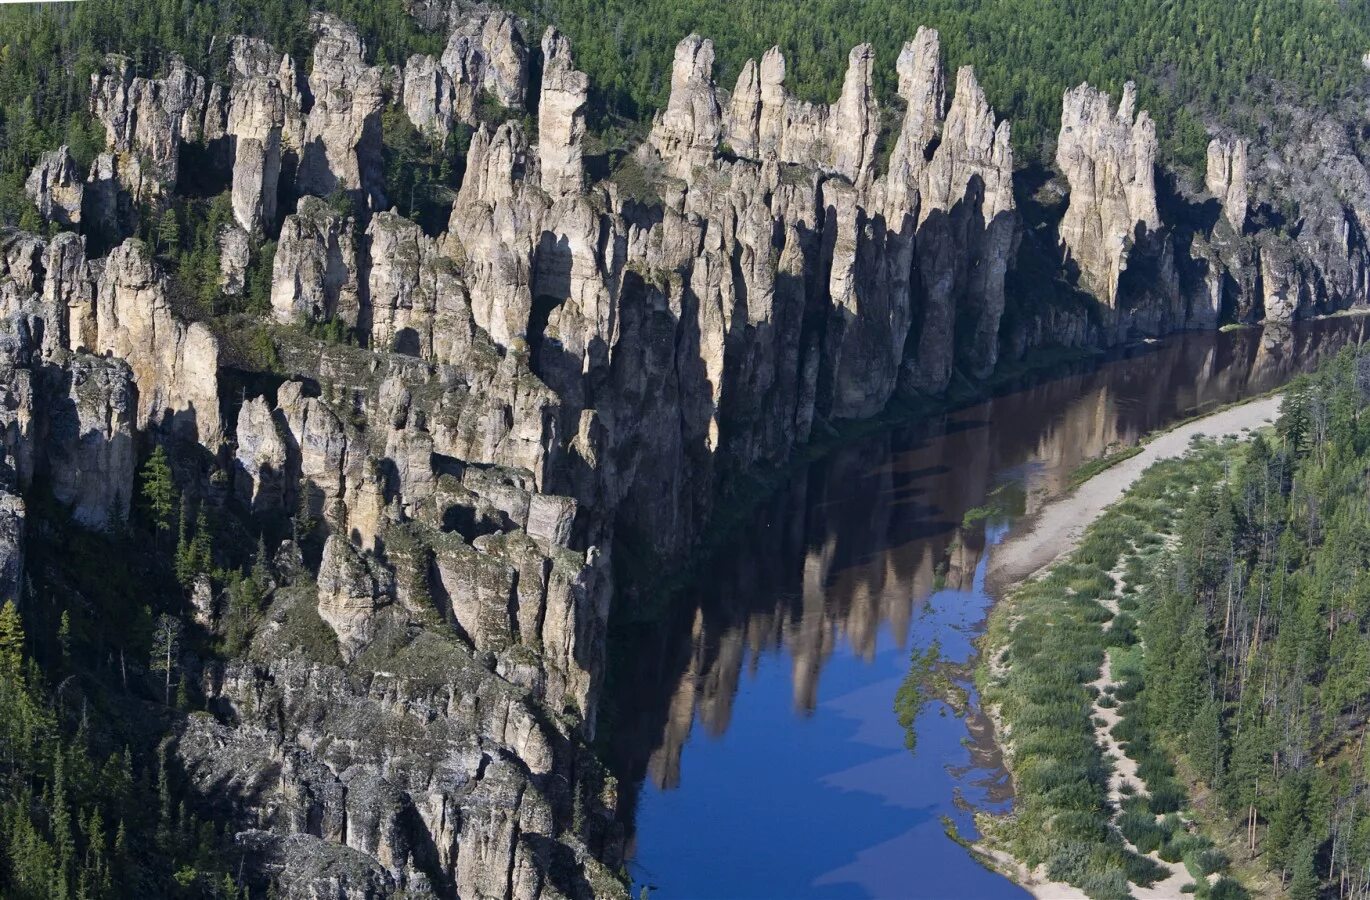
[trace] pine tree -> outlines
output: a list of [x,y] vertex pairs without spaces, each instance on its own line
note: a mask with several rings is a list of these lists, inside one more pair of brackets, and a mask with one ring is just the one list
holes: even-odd
[[13,601],[7,600],[0,609],[0,672],[10,678],[18,677],[22,669],[25,636],[21,618],[17,608]]
[[164,702],[170,705],[171,699],[171,681],[177,666],[182,628],[180,621],[172,616],[163,613],[157,619],[154,626],[150,667],[154,671],[165,673]]
[[154,450],[142,470],[142,499],[150,520],[158,532],[170,529],[176,504],[176,490],[167,455],[163,447],[159,445]]
[[196,565],[195,548],[189,530],[189,517],[184,497],[180,506],[177,544],[173,561],[173,567],[176,578],[183,589],[189,590],[196,574]]
[[202,501],[197,515],[195,535],[192,546],[192,553],[196,575],[210,572],[213,568],[213,536],[206,506]]
[[71,663],[71,624],[69,611],[63,610],[60,618],[57,638],[63,669],[69,671]]
[[180,250],[180,230],[174,208],[169,207],[162,212],[159,219],[157,229],[157,240],[159,252],[172,257]]

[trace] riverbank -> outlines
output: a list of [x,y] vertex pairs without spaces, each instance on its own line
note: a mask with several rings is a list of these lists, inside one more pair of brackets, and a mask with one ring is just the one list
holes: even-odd
[[1138,452],[1130,455],[1084,481],[1066,496],[1051,502],[1030,519],[1018,524],[1008,538],[993,549],[986,583],[991,593],[998,594],[1015,584],[1032,577],[1079,546],[1085,530],[1109,507],[1120,500],[1149,467],[1160,461],[1180,457],[1186,453],[1195,437],[1202,435],[1217,437],[1251,431],[1273,422],[1278,413],[1282,394],[1272,394],[1188,421],[1145,441]]
[[982,843],[975,848],[983,861],[1040,898],[1174,896],[1179,891],[1240,896],[1234,882],[1221,876],[1226,859],[1201,833],[1186,805],[1186,794],[1167,758],[1152,746],[1132,716],[1142,684],[1137,614],[1150,582],[1174,539],[1181,512],[1193,491],[1222,480],[1242,436],[1275,420],[1282,398],[1274,394],[1189,421],[1147,440],[1141,451],[1086,480],[1068,495],[1049,504],[993,552],[989,565],[999,602],[982,641],[981,693],[1018,789],[1015,811],[1006,817],[981,816]]

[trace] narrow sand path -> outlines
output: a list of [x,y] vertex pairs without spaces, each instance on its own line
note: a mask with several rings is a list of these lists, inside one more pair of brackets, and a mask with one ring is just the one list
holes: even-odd
[[1140,453],[1105,470],[1082,484],[1073,492],[1048,504],[1029,522],[992,550],[986,586],[996,595],[1003,588],[1031,577],[1077,546],[1087,527],[1108,507],[1118,501],[1147,468],[1159,461],[1184,455],[1195,435],[1221,436],[1261,427],[1274,420],[1278,414],[1281,396],[1275,395],[1226,409],[1181,425],[1152,439]]

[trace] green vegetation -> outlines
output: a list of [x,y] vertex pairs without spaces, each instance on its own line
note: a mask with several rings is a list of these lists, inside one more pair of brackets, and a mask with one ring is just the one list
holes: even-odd
[[[803,98],[833,100],[839,91],[849,48],[866,40],[876,45],[879,88],[887,101],[894,91],[896,53],[921,25],[937,27],[951,68],[972,63],[998,112],[1013,119],[1015,140],[1022,158],[1046,158],[1058,126],[1061,93],[1084,80],[1113,91],[1136,77],[1171,160],[1199,166],[1206,138],[1200,119],[1208,115],[1249,130],[1251,111],[1268,104],[1268,79],[1277,78],[1311,99],[1328,102],[1348,94],[1364,77],[1359,58],[1370,44],[1370,11],[1363,5],[1311,0],[1133,0],[1085,4],[1070,0],[862,0],[515,0],[507,5],[530,18],[533,44],[545,24],[555,24],[571,37],[578,63],[593,79],[592,117],[604,150],[621,150],[668,97],[671,59],[676,42],[694,30],[716,43],[719,82],[730,89],[744,61],[777,44],[786,52],[789,88]],[[42,152],[66,143],[83,169],[100,150],[104,138],[86,113],[90,76],[108,51],[129,54],[139,74],[156,74],[178,53],[200,72],[221,71],[228,49],[227,35],[245,33],[263,37],[304,63],[312,47],[306,23],[311,7],[331,10],[361,28],[377,64],[401,63],[413,52],[441,53],[446,36],[421,31],[400,0],[265,0],[249,4],[166,0],[88,0],[78,3],[0,9],[0,222],[37,225],[36,213],[23,194],[23,178]],[[436,152],[411,146],[417,165],[405,168],[406,141],[391,129],[387,165],[396,203],[424,218],[429,197],[461,173],[451,147]]]
[[25,591],[0,606],[0,896],[26,900],[130,897],[245,898],[236,879],[240,860],[232,850],[231,825],[199,816],[171,748],[169,735],[204,702],[191,675],[206,654],[204,634],[191,621],[173,574],[171,542],[152,539],[169,527],[177,497],[175,456],[159,450],[143,465],[142,503],[127,528],[103,535],[75,525],[60,505],[39,490],[30,497],[29,514],[44,524],[28,535]]
[[995,110],[1012,118],[1019,150],[1038,157],[1057,132],[1062,92],[1086,79],[1115,93],[1129,77],[1139,81],[1142,105],[1158,119],[1159,133],[1173,159],[1200,165],[1207,140],[1195,111],[1213,114],[1240,128],[1245,108],[1267,104],[1266,79],[1277,78],[1322,102],[1341,96],[1364,78],[1359,58],[1370,45],[1370,12],[1364,5],[1308,0],[1124,0],[1084,4],[1075,0],[785,0],[513,0],[509,5],[539,24],[556,23],[572,40],[578,65],[591,75],[594,108],[604,117],[641,121],[666,103],[673,46],[692,31],[714,40],[719,82],[730,90],[743,63],[777,44],[786,54],[788,87],[805,99],[836,99],[851,46],[871,41],[877,52],[876,74],[884,98],[894,92],[898,49],[923,25],[938,28],[950,67],[973,64]]
[[[1009,850],[1098,896],[1113,896],[1110,887],[1094,880],[1105,858],[1115,859],[1118,832],[1140,850],[1183,865],[1195,879],[1196,896],[1238,896],[1242,890],[1230,876],[1209,884],[1206,876],[1232,865],[1277,882],[1295,899],[1358,893],[1370,885],[1370,784],[1366,777],[1367,713],[1370,709],[1370,511],[1370,358],[1346,350],[1314,376],[1302,376],[1289,385],[1273,435],[1258,434],[1249,442],[1201,442],[1186,459],[1154,465],[1121,503],[1092,525],[1079,551],[1040,581],[1026,585],[995,615],[987,641],[994,661],[982,673],[987,701],[999,707],[1009,738],[1020,807],[996,834]],[[1103,791],[1107,766],[1094,740],[1090,686],[1107,652],[1117,687],[1099,707],[1121,712],[1111,735],[1136,765],[1147,793],[1125,797],[1111,828]],[[1093,859],[1088,874],[1070,861]],[[1128,587],[1118,591],[1112,572]]]
[[[1156,862],[1127,848],[1124,837],[1143,854],[1155,851],[1168,863],[1194,858],[1196,866],[1222,867],[1210,841],[1190,832],[1176,813],[1186,805],[1186,795],[1167,756],[1149,745],[1134,714],[1143,686],[1143,657],[1134,627],[1140,596],[1165,549],[1161,537],[1175,526],[1177,511],[1200,485],[1219,480],[1233,444],[1202,443],[1187,460],[1163,462],[1149,469],[1124,501],[1091,525],[1079,549],[1042,579],[1023,585],[992,617],[985,644],[990,661],[981,672],[984,702],[998,709],[1008,741],[1017,799],[1014,815],[993,830],[993,837],[1031,867],[1042,865],[1050,878],[1074,884],[1095,898],[1127,897],[1129,884],[1148,885],[1166,874]],[[1147,786],[1147,796],[1128,796],[1116,812],[1106,798],[1110,765],[1097,744],[1093,718],[1096,698],[1100,709],[1119,709],[1123,717],[1113,732]],[[1117,686],[1105,701],[1094,686],[1108,652]],[[1126,560],[1121,579],[1138,590],[1118,592],[1113,573]],[[1213,889],[1204,881],[1196,889],[1211,897]]]
[[[213,464],[200,448],[173,443],[155,448],[143,461],[131,517],[104,534],[81,527],[39,481],[26,498],[32,528],[27,533],[24,589],[0,604],[0,897],[18,900],[96,900],[115,897],[246,898],[242,854],[232,837],[241,824],[205,814],[204,800],[189,784],[173,748],[187,717],[208,715],[201,678],[227,655],[245,655],[266,616],[275,585],[266,565],[267,545],[238,511],[196,491],[184,474]],[[313,607],[313,584],[306,579],[298,594],[306,602],[280,605],[273,643],[337,663],[336,641]]]
[[1370,828],[1363,810],[1368,801],[1364,749],[1370,682],[1370,528],[1365,472],[1370,460],[1370,414],[1366,413],[1370,360],[1346,351],[1314,376],[1299,378],[1287,389],[1274,440],[1257,437],[1225,477],[1198,490],[1180,522],[1179,545],[1169,559],[1169,576],[1157,584],[1141,622],[1147,653],[1144,723],[1157,743],[1178,752],[1196,779],[1212,788],[1228,817],[1244,824],[1244,848],[1278,875],[1293,897],[1318,897],[1323,879],[1363,888],[1369,881]]
[[1081,465],[1071,474],[1068,484],[1068,489],[1072,490],[1099,474],[1119,464],[1140,454],[1144,449],[1144,445],[1138,444],[1091,460]]

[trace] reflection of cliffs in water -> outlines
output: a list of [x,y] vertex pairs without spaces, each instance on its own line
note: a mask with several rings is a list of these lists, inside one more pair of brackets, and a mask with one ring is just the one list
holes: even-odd
[[1344,318],[1298,326],[1280,342],[1256,330],[1185,336],[1114,361],[1011,392],[911,427],[867,438],[801,470],[756,511],[710,568],[710,576],[674,605],[663,622],[628,626],[633,648],[612,680],[621,693],[612,699],[615,760],[631,793],[645,776],[664,789],[679,786],[681,750],[695,725],[719,735],[730,726],[739,679],[767,652],[785,651],[792,661],[794,710],[803,715],[815,710],[822,668],[842,641],[863,658],[873,655],[879,628],[887,626],[902,647],[921,601],[940,586],[967,590],[986,547],[983,524],[962,527],[964,516],[995,492],[1026,495],[1010,509],[1031,512],[1046,499],[1060,494],[1079,464],[1198,411],[1267,391],[1341,346],[1362,341],[1370,321]]

